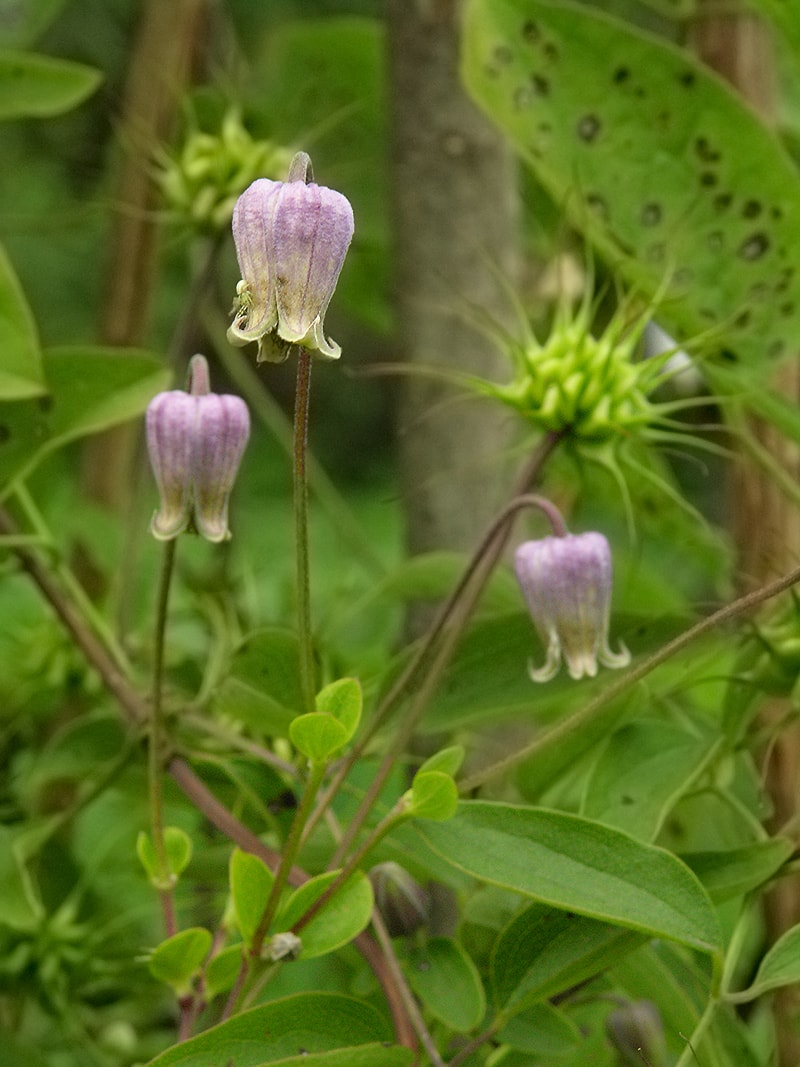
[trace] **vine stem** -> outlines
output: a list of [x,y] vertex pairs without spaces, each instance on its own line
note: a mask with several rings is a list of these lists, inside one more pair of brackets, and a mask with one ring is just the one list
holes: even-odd
[[[355,763],[379,729],[396,709],[416,679],[429,668],[444,633],[449,623],[449,638],[444,651],[438,655],[434,681],[429,687],[432,694],[436,683],[471,616],[471,612],[505,547],[510,529],[509,522],[520,506],[529,506],[534,500],[533,496],[523,505],[517,504],[539,480],[544,466],[561,439],[559,434],[549,433],[540,442],[522,471],[514,488],[511,515],[506,515],[507,508],[491,525],[481,540],[450,595],[439,610],[431,626],[409,661],[380,703],[367,728],[333,776],[306,828],[306,835],[310,833],[324,810],[328,807]],[[340,843],[337,855],[341,856],[352,840],[350,834],[345,844]],[[547,516],[553,524],[552,506],[545,500]],[[465,610],[462,604],[468,589],[471,593]],[[536,497],[535,502],[541,502],[544,498]]]
[[314,682],[313,646],[311,622],[309,553],[308,536],[308,502],[307,447],[310,398],[310,381],[312,357],[307,349],[299,347],[298,358],[294,418],[293,480],[294,517],[295,525],[298,629],[301,691],[306,712],[314,712]]
[[164,733],[163,710],[163,686],[165,639],[170,589],[174,567],[176,539],[165,541],[157,596],[149,743],[148,752],[149,786],[153,841],[158,870],[159,891],[167,936],[172,937],[177,931],[170,867],[165,842],[163,803],[163,743]]

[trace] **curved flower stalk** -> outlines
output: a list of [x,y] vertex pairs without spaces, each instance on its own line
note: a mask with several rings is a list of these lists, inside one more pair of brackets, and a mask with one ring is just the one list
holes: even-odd
[[530,678],[536,682],[547,682],[558,672],[563,657],[572,679],[596,676],[598,663],[611,668],[625,667],[630,661],[630,653],[623,645],[617,654],[609,648],[608,637],[612,583],[612,563],[610,545],[601,533],[588,532],[580,535],[551,536],[521,544],[515,554],[515,571],[534,624],[546,648],[546,663],[538,669],[529,664]]
[[[328,360],[339,358],[342,348],[324,336],[324,316],[335,288],[355,227],[350,203],[342,194],[308,180],[311,162],[305,153],[296,154],[286,182],[258,179],[239,197],[233,212],[233,235],[242,278],[237,284],[233,321],[227,332],[232,344],[258,343],[258,361],[283,362],[291,345],[300,345]],[[278,345],[268,343],[273,337],[278,339]]]
[[189,391],[174,390],[160,393],[149,404],[146,415],[146,433],[149,456],[160,496],[160,504],[151,521],[151,531],[158,540],[170,540],[191,527],[207,540],[217,543],[229,539],[228,502],[249,433],[249,412],[243,400],[235,395],[218,395],[210,392],[208,366],[204,356],[196,355],[190,360]]

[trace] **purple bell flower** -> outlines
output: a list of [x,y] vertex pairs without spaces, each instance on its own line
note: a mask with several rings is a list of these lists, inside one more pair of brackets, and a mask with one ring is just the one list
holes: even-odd
[[209,390],[208,364],[203,356],[194,356],[190,364],[190,383],[188,392],[176,390],[159,393],[149,404],[146,415],[146,436],[151,463],[160,496],[160,505],[151,522],[151,531],[158,540],[171,540],[191,526],[210,542],[222,542],[230,537],[228,526],[228,501],[249,434],[249,412],[243,400],[237,396],[212,394]]
[[[258,341],[258,361],[283,361],[291,344],[300,345],[328,360],[341,355],[341,347],[324,336],[324,315],[335,289],[354,228],[353,213],[350,203],[341,193],[305,180],[310,172],[310,161],[305,153],[298,153],[291,165],[288,182],[257,179],[240,195],[233,212],[233,237],[242,278],[237,287],[233,321],[227,332],[230,342],[239,345]],[[263,343],[273,333],[283,345]]]
[[612,584],[612,564],[610,546],[601,533],[589,532],[578,535],[552,536],[521,544],[515,553],[515,571],[535,627],[546,648],[546,663],[539,669],[529,664],[529,675],[535,682],[547,682],[556,675],[563,656],[572,679],[597,675],[598,663],[611,668],[625,667],[630,661],[630,653],[623,645],[617,654],[609,649],[608,638]]

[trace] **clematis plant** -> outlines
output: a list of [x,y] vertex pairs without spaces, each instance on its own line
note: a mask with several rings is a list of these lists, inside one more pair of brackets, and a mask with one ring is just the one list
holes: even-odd
[[149,456],[160,495],[160,505],[151,522],[151,531],[158,540],[170,540],[191,527],[212,543],[229,539],[228,516],[228,501],[249,434],[249,413],[245,402],[236,395],[218,395],[210,392],[208,364],[204,356],[195,355],[190,362],[188,391],[175,390],[158,393],[149,404],[146,415],[146,433]]
[[624,667],[630,662],[630,654],[624,646],[616,653],[609,648],[608,635],[612,582],[612,563],[610,546],[606,538],[596,531],[577,535],[552,536],[523,543],[515,552],[515,571],[534,624],[547,650],[545,664],[538,669],[529,664],[529,675],[534,682],[547,682],[555,676],[563,658],[572,679],[597,675],[598,663],[611,668]]
[[227,332],[232,344],[258,343],[258,361],[281,362],[287,357],[290,345],[300,345],[326,359],[338,359],[342,348],[324,336],[324,315],[334,291],[354,231],[353,211],[345,195],[311,181],[311,163],[306,153],[299,153],[293,158],[287,182],[257,179],[240,195],[233,212],[233,236],[242,277],[237,285],[233,321]]

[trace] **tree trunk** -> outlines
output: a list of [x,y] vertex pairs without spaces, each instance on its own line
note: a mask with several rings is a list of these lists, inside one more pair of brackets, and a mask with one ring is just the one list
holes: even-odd
[[[794,567],[800,547],[800,515],[772,479],[743,455],[738,456],[731,483],[731,524],[737,549],[740,580],[744,592]],[[768,122],[773,118],[775,108],[774,57],[769,29],[757,16],[729,10],[724,15],[712,0],[706,0],[708,15],[702,10],[693,31],[693,41],[698,54],[737,88]],[[772,831],[780,828],[800,810],[800,728],[784,726],[789,702],[772,699],[762,711],[762,724],[778,734],[768,753],[764,776],[773,806]],[[796,988],[786,988],[775,995],[774,1008],[780,1067],[796,1067],[800,1061],[800,1036],[796,1028],[800,999]],[[771,941],[800,921],[800,899],[795,878],[780,882],[767,899],[766,918]],[[763,421],[752,418],[748,429],[777,462],[800,479],[800,455],[796,446]],[[784,395],[800,398],[800,362],[797,358],[780,368],[774,384]]]
[[[508,364],[480,327],[513,326],[507,292],[514,286],[517,272],[517,199],[513,158],[504,140],[468,99],[458,79],[459,0],[388,0],[389,69],[397,343],[411,374],[398,385],[398,445],[407,519],[407,541],[412,554],[441,548],[470,549],[502,500],[511,420],[496,406],[468,395],[456,376],[467,373],[497,380],[508,378]],[[453,375],[453,384],[424,375],[435,367]],[[417,630],[425,617],[420,613],[410,627]]]

